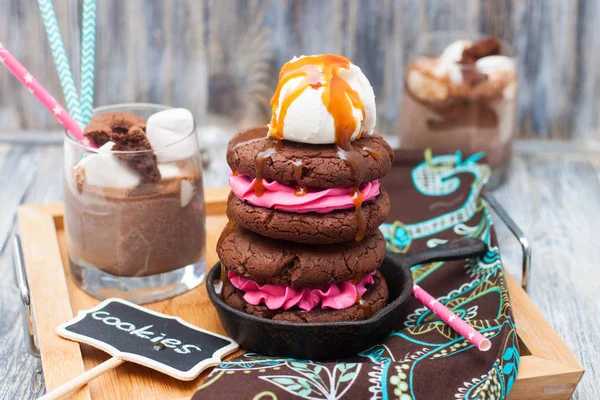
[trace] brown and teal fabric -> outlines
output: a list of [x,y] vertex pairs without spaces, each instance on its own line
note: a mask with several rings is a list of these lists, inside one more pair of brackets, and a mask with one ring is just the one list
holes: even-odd
[[465,158],[460,153],[433,156],[429,153],[399,152],[392,172],[383,183],[392,198],[392,216],[381,228],[391,251],[406,252],[436,246],[451,239],[463,237],[478,237],[488,244],[489,252],[479,259],[418,265],[412,268],[413,279],[422,287],[491,340],[493,349],[482,353],[442,322],[413,297],[394,332],[380,344],[353,357],[336,362],[313,362],[305,360],[265,357],[249,352],[214,369],[195,396],[199,399],[305,399],[309,400],[366,399],[505,399],[516,379],[519,360],[517,338],[503,269],[489,211],[480,194],[489,175],[489,168],[480,161],[480,154]]

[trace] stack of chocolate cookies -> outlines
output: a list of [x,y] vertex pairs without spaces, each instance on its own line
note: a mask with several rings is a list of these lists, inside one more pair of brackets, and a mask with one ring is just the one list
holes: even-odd
[[223,299],[230,306],[256,316],[277,320],[297,322],[328,322],[366,319],[387,304],[388,290],[385,280],[378,270],[384,259],[386,251],[385,241],[378,227],[384,222],[390,207],[390,200],[385,190],[379,185],[379,180],[390,170],[394,152],[380,136],[365,136],[352,141],[343,153],[335,144],[309,144],[275,139],[269,136],[267,126],[239,132],[228,145],[227,161],[232,171],[229,181],[232,189],[228,201],[229,224],[222,233],[217,249],[223,270]]

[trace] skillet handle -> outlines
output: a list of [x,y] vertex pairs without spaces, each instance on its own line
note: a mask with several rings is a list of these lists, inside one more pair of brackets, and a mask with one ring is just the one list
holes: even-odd
[[443,261],[460,260],[468,258],[475,257],[485,254],[487,250],[487,245],[479,239],[471,238],[462,238],[449,241],[433,248],[403,254],[395,253],[387,253],[393,258],[404,266],[412,266],[424,263],[436,261]]

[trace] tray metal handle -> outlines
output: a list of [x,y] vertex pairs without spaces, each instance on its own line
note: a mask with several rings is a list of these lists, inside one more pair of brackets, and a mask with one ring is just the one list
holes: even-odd
[[519,242],[522,250],[522,280],[521,285],[526,292],[530,274],[532,251],[529,242],[522,231],[505,210],[493,196],[491,193],[487,191],[483,193],[483,197],[493,211],[508,228]]
[[15,235],[14,240],[13,255],[17,284],[22,304],[22,316],[23,330],[26,348],[30,354],[36,357],[40,358],[40,350],[36,340],[35,326],[32,320],[31,307],[30,308],[31,301],[24,261],[20,237]]

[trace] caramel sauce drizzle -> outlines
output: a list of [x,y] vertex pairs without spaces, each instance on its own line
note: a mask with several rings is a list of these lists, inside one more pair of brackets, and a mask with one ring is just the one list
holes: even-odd
[[356,298],[355,305],[356,303],[363,312],[364,312],[368,319],[369,318],[374,314],[372,307],[368,302],[363,299],[361,295],[357,292],[357,296]]
[[291,163],[294,167],[294,176],[296,180],[297,184],[294,193],[295,195],[300,197],[306,195],[308,191],[302,180],[302,176],[303,164],[302,160],[295,160]]
[[359,272],[356,272],[353,277],[352,280],[352,281],[354,285],[358,285],[362,279],[363,276],[364,275]]
[[223,238],[223,239],[232,233],[234,225],[233,219],[227,213],[228,223],[227,229]]
[[[368,318],[370,318],[373,314],[374,313],[372,307],[368,302],[363,299],[361,295],[357,291],[357,294],[355,302]],[[363,276],[359,273],[356,273],[353,277],[353,282],[356,286],[360,282]]]
[[369,303],[363,299],[361,299],[357,302],[361,310],[362,309],[365,314],[366,314],[367,318],[369,318],[374,314],[373,309]]
[[364,237],[367,225],[366,219],[362,210],[362,204],[364,201],[365,195],[359,190],[357,184],[353,189],[352,199],[355,206],[355,214],[356,214],[358,230],[354,240],[359,243]]
[[[336,124],[336,138],[338,133],[338,122],[343,122],[351,126],[350,136],[356,127],[356,122],[353,117],[351,105],[354,104],[362,110],[364,119],[364,108],[357,93],[351,89],[347,82],[339,77],[339,69],[349,69],[350,61],[346,58],[338,55],[326,54],[322,55],[307,56],[284,64],[280,71],[278,86],[271,100],[272,110],[272,118],[269,127],[269,135],[274,138],[280,139],[284,138],[284,121],[290,105],[308,88],[318,89],[324,87],[322,98],[324,104],[331,114]],[[280,102],[281,92],[288,82],[297,78],[301,78],[295,87],[287,90]],[[347,96],[351,97],[352,103],[348,100]],[[340,116],[339,111],[346,113]],[[334,108],[338,113],[331,112]]]
[[372,157],[376,160],[379,160],[381,156],[380,155],[377,151],[368,146],[364,146],[363,148],[362,146],[362,150],[366,152]]
[[[365,109],[358,93],[351,88],[347,81],[340,77],[340,69],[350,69],[350,62],[347,58],[338,55],[326,54],[305,57],[286,63],[280,71],[278,86],[271,100],[272,110],[272,117],[269,127],[269,137],[280,142],[284,137],[284,122],[290,105],[308,88],[317,89],[324,87],[322,101],[334,120],[335,134],[335,143],[338,155],[351,169],[354,182],[352,196],[355,206],[358,228],[355,240],[359,242],[363,239],[366,227],[366,222],[361,207],[364,196],[359,190],[359,186],[366,171],[367,166],[361,153],[352,146],[351,140],[357,126],[357,121],[353,114],[353,109],[359,109],[365,119]],[[259,168],[264,165],[265,155],[272,156],[268,149],[259,154],[257,158],[257,183],[259,175]],[[301,78],[295,86],[282,94],[282,90],[287,83],[296,78]],[[258,185],[255,184],[255,191],[258,196],[261,191],[262,179]],[[356,137],[360,138],[361,132]]]
[[256,195],[260,197],[264,194],[263,171],[266,162],[281,149],[283,143],[281,139],[270,138],[267,144],[263,150],[257,154],[256,159],[256,170],[254,186],[254,190]]

